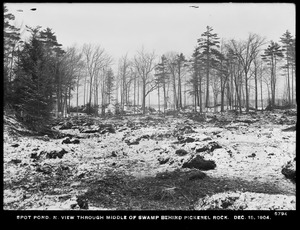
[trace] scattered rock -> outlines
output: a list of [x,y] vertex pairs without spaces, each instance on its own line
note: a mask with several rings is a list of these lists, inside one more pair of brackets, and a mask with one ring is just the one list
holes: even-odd
[[125,142],[128,146],[133,145],[138,145],[139,143],[139,141],[135,140],[133,141],[125,140]]
[[46,153],[46,158],[51,159],[56,159],[58,156],[58,158],[62,158],[65,153],[66,153],[68,152],[64,149],[59,150],[61,151],[53,150],[51,151]]
[[86,127],[80,129],[80,132],[83,133],[98,133],[102,134],[109,133],[114,133],[116,132],[115,129],[112,124],[100,124],[98,125],[93,125]]
[[281,171],[281,172],[285,177],[289,179],[293,182],[296,183],[296,162],[294,161],[290,161],[285,165],[284,165]]
[[52,173],[52,169],[49,165],[46,165],[42,166],[38,166],[36,170],[38,172],[42,172],[44,174],[51,174]]
[[211,153],[212,152],[216,149],[222,148],[222,147],[219,143],[215,142],[211,142],[209,143],[210,149]]
[[103,124],[99,125],[99,132],[100,134],[111,133],[116,133],[115,129],[112,124]]
[[183,134],[195,133],[195,132],[191,126],[187,125],[181,128],[179,128],[179,131]]
[[201,156],[200,155],[196,155],[196,156],[186,162],[183,163],[182,168],[195,168],[201,170],[211,170],[215,168],[216,166],[215,162],[212,160],[206,160]]
[[208,137],[205,138],[201,141],[208,141],[213,139],[209,137]]
[[87,121],[89,122],[85,122],[81,125],[84,126],[90,126],[94,124],[92,121]]
[[185,150],[183,149],[179,149],[175,151],[175,154],[179,156],[184,156],[188,154],[189,153]]
[[291,196],[279,194],[269,194],[249,192],[222,192],[224,193],[219,193],[199,199],[194,208],[196,210],[270,210],[296,210],[296,205],[295,196]]
[[138,142],[143,139],[150,139],[150,136],[146,134],[147,135],[142,135],[142,136],[136,139],[137,142],[138,140]]
[[12,159],[11,162],[15,164],[18,164],[22,162],[21,160],[17,159]]
[[81,184],[81,182],[74,182],[70,184],[70,186],[71,188],[80,186]]
[[70,144],[71,142],[69,137],[65,138],[62,142],[62,144]]
[[256,157],[256,154],[254,153],[250,154],[252,155],[248,155],[248,157],[252,157],[252,158]]
[[85,173],[83,171],[82,173],[78,173],[78,176],[77,174],[78,179],[81,179],[85,177]]
[[164,164],[168,162],[170,158],[168,157],[161,157],[161,155],[158,159],[158,160],[161,165]]
[[211,142],[204,146],[200,148],[196,149],[196,152],[202,152],[206,151],[213,152],[215,149],[222,148],[222,146],[216,142],[212,141],[214,142]]
[[190,143],[195,142],[195,139],[190,137],[186,137],[183,141],[183,143]]
[[113,157],[117,157],[117,155],[115,151],[112,151],[111,156]]
[[195,138],[189,137],[178,136],[177,139],[179,140],[173,143],[176,144],[192,143],[196,141],[196,139]]
[[73,124],[69,121],[66,122],[58,129],[62,130],[71,129],[73,125]]
[[77,199],[77,203],[81,210],[82,209],[88,209],[89,208],[88,201],[87,199],[81,196],[78,196]]
[[293,126],[289,127],[285,129],[281,130],[284,132],[289,132],[296,131],[296,126]]
[[193,113],[188,116],[188,117],[193,120],[199,122],[205,122],[207,118],[206,115],[207,114]]
[[196,149],[197,154],[198,153],[206,151],[209,151],[210,149],[207,145],[206,146]]
[[94,127],[92,128],[85,128],[80,130],[81,133],[98,133],[99,131],[99,127]]
[[44,135],[42,138],[43,141],[50,141],[50,139],[48,135]]
[[80,140],[78,139],[74,139],[72,142],[72,144],[79,144],[80,142]]
[[76,139],[72,140],[68,137],[66,138],[62,141],[62,144],[79,144],[80,143],[79,139]]
[[284,113],[284,115],[291,116],[297,116],[297,110],[295,109],[289,109],[291,110],[286,110]]
[[243,123],[252,124],[259,121],[258,119],[239,119],[235,120],[235,122],[239,122]]
[[45,151],[41,151],[40,153],[35,152],[31,153],[30,158],[34,159],[35,160],[39,160],[42,155],[46,153]]

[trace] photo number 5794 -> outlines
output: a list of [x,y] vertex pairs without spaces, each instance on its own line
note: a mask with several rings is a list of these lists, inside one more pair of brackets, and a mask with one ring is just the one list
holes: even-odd
[[287,212],[275,212],[274,215],[277,216],[287,216]]

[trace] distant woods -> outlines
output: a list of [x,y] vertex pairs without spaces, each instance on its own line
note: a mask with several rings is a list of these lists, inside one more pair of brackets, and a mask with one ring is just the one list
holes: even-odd
[[[108,106],[113,106],[117,112],[122,113],[129,107],[136,113],[146,113],[152,104],[156,104],[159,111],[164,113],[168,110],[174,110],[179,111],[191,105],[195,112],[205,112],[207,108],[215,108],[219,105],[222,112],[226,109],[249,112],[251,110],[261,110],[267,106],[271,108],[277,105],[279,100],[286,105],[295,105],[295,74],[296,70],[295,59],[295,39],[289,31],[284,32],[278,42],[268,41],[257,34],[250,34],[246,40],[227,39],[220,39],[211,26],[207,26],[197,40],[191,57],[179,52],[171,51],[159,56],[142,48],[131,58],[126,54],[121,54],[119,59],[115,60],[106,52],[105,48],[99,45],[85,44],[80,47],[74,46],[63,49],[52,29],[48,28],[25,26],[30,35],[28,39],[23,41],[20,34],[20,29],[13,25],[14,17],[4,5],[4,103],[6,111],[12,111],[21,119],[36,128],[54,116],[67,116],[71,111],[88,113],[97,116],[106,116]],[[284,84],[279,87],[278,82],[280,78],[284,80]],[[76,106],[70,104],[73,98],[76,102]],[[112,68],[117,63],[117,69]]]

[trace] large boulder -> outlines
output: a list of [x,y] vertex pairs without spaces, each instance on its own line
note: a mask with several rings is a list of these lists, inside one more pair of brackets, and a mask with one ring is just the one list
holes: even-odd
[[294,160],[295,161],[290,161],[286,163],[283,167],[281,171],[284,176],[289,179],[293,182],[295,183],[296,181],[296,161]]
[[215,162],[212,160],[205,160],[202,156],[198,155],[196,155],[196,156],[192,158],[186,162],[183,163],[182,168],[195,168],[201,170],[211,170],[215,168],[216,166]]

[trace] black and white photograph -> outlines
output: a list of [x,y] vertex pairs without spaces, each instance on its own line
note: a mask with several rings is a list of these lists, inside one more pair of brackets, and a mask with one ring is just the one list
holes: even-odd
[[[40,216],[17,216],[16,219],[68,218],[85,219],[90,217],[71,214],[80,211],[112,211],[110,216],[101,216],[101,212],[93,212],[94,219],[158,219],[162,220],[223,219],[223,216],[213,216],[214,211],[272,211],[264,215],[241,215],[227,218],[232,219],[261,220],[290,215],[290,211],[296,211],[296,130],[297,114],[296,91],[296,5],[292,3],[20,3],[3,3],[4,17],[3,42],[3,211],[39,211]],[[159,215],[113,216],[114,211],[133,211],[137,212],[150,211],[193,211],[193,215]],[[72,216],[42,216],[48,211],[67,211]]]

